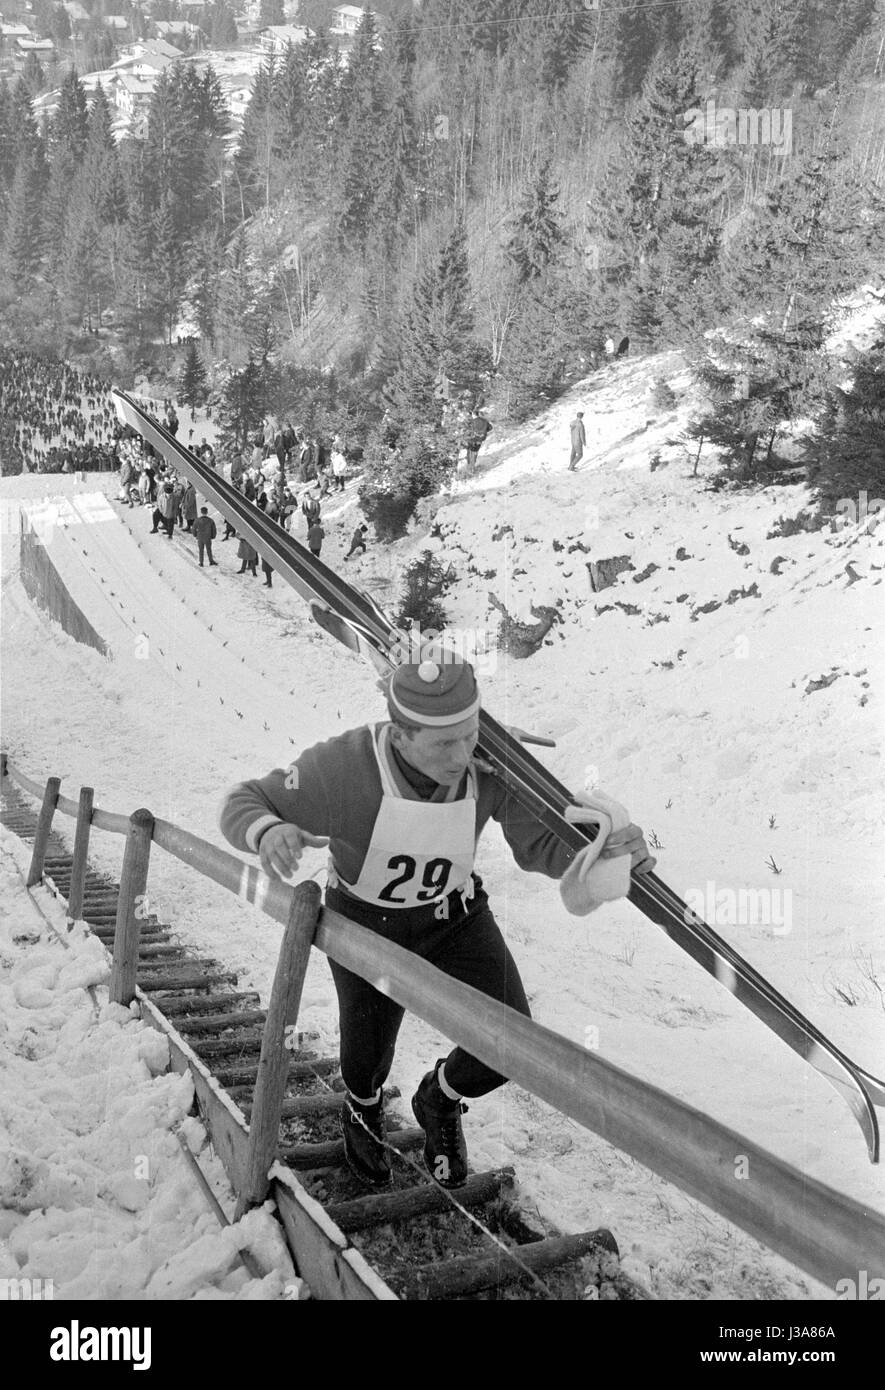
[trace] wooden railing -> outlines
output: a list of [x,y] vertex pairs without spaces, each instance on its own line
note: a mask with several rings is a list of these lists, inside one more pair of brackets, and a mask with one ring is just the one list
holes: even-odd
[[276,1148],[286,1072],[285,1027],[295,1023],[311,944],[364,979],[488,1065],[665,1178],[831,1288],[865,1268],[870,1276],[885,1277],[885,1218],[805,1174],[733,1130],[596,1054],[445,974],[417,956],[319,904],[319,890],[312,881],[293,888],[269,878],[258,868],[141,808],[128,817],[94,808],[91,788],[82,789],[77,803],[61,795],[57,777],[41,787],[9,764],[3,754],[1,772],[42,802],[28,877],[29,886],[40,881],[53,814],[56,810],[77,820],[69,911],[80,902],[91,826],[126,836],[117,913],[110,998],[126,1004],[134,997],[139,928],[138,911],[145,892],[151,848],[155,845],[287,927],[266,1021],[244,1176],[240,1164],[238,1212],[264,1198]]

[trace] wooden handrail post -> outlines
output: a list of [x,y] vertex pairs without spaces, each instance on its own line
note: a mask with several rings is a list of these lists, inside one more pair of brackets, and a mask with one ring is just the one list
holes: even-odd
[[293,893],[265,1023],[251,1114],[245,1184],[238,1195],[234,1220],[239,1220],[248,1208],[263,1201],[269,1188],[268,1173],[277,1155],[282,1103],[288,1077],[290,1050],[287,1046],[287,1027],[297,1022],[303,984],[317,923],[320,903],[320,888],[311,880],[298,886]]
[[80,791],[67,910],[67,921],[71,923],[82,918],[84,889],[94,795],[94,790],[90,787],[82,787]]
[[140,929],[140,922],[146,914],[145,896],[154,818],[149,810],[141,808],[130,815],[122,869],[116,919],[113,958],[109,997],[110,1001],[128,1006],[135,995]]
[[25,886],[30,888],[42,880],[44,863],[54,813],[58,798],[61,783],[59,777],[50,777],[47,781],[42,803],[37,822],[30,865]]

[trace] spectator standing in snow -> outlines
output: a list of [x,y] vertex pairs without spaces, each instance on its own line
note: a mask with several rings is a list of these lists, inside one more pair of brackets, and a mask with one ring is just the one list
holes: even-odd
[[187,531],[192,532],[197,518],[197,497],[193,483],[188,480],[185,486],[181,502],[181,513],[184,523],[184,527]]
[[261,561],[261,568],[265,575],[264,586],[270,588],[272,587],[272,579],[273,569],[267,560],[263,559]]
[[218,532],[215,523],[209,516],[207,507],[203,507],[193,525],[193,532],[197,540],[199,563],[200,567],[204,567],[204,554],[208,554],[209,566],[217,565],[212,553],[212,542]]
[[157,531],[158,525],[162,525],[168,538],[172,537],[178,505],[178,500],[172,482],[167,480],[158,493],[156,508],[153,517],[154,522],[153,533]]
[[336,488],[340,491],[344,490],[346,481],[347,465],[346,457],[339,447],[333,444],[331,455],[331,469],[332,475]]
[[308,533],[308,545],[312,554],[319,558],[325,533],[318,520],[310,525]]
[[238,545],[237,554],[241,561],[241,566],[238,573],[243,574],[248,569],[254,578],[257,576],[257,570],[258,554],[252,545],[244,538],[240,538]]
[[579,411],[570,425],[571,445],[571,452],[569,466],[569,471],[573,471],[580,460],[586,446],[586,434],[583,422],[583,412]]
[[474,412],[468,420],[465,427],[466,467],[468,472],[472,472],[475,468],[479,451],[492,427],[487,418],[478,412]]

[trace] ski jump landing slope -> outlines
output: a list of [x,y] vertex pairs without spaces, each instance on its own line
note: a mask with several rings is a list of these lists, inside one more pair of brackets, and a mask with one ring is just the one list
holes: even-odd
[[[146,511],[134,511],[131,529],[102,492],[89,492],[22,507],[24,522],[22,537],[22,580],[33,598],[36,578],[43,581],[35,600],[76,639],[100,650],[137,683],[148,660],[176,685],[195,693],[210,685],[241,711],[255,701],[255,672],[248,668],[241,655],[232,655],[207,631],[207,619],[183,596],[180,585],[171,587],[164,581],[164,564],[173,562],[162,550],[175,550],[180,565],[182,542],[151,534]],[[56,576],[50,585],[44,581],[47,574]],[[201,608],[207,604],[200,593]]]

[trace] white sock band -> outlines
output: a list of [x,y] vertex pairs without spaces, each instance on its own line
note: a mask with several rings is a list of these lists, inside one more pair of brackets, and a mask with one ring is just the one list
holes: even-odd
[[460,1094],[452,1089],[446,1081],[444,1071],[444,1063],[441,1063],[438,1068],[437,1075],[437,1081],[444,1095],[452,1101],[457,1101],[462,1098]]
[[350,1092],[350,1098],[360,1106],[367,1107],[377,1104],[381,1097],[381,1088],[378,1088],[372,1098],[368,1099],[361,1098]]

